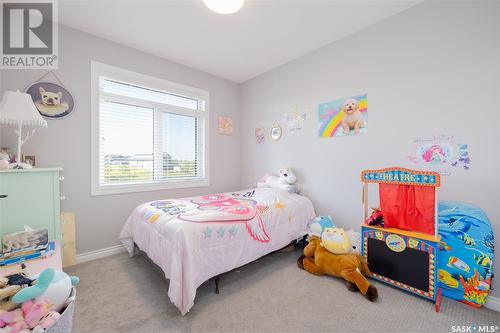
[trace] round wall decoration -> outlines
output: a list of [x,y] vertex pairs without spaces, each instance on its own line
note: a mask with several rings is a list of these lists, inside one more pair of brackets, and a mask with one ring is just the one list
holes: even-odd
[[276,123],[274,123],[274,124],[270,131],[270,135],[272,139],[276,141],[280,139],[282,135],[282,129],[280,125]]
[[74,100],[71,94],[62,86],[51,82],[37,82],[30,85],[26,90],[26,91],[32,98],[37,109],[42,116],[49,119],[60,119],[70,114],[74,108]]

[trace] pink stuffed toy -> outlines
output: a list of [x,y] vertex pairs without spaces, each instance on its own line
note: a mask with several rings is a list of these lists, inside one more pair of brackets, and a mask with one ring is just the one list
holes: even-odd
[[0,311],[0,333],[4,332],[13,333],[18,333],[28,329],[32,329],[36,327],[38,331],[42,331],[55,323],[60,316],[60,314],[54,311],[49,311],[51,304],[43,301],[35,302],[31,301],[27,301],[22,304],[21,308],[11,311]]
[[36,326],[42,319],[45,316],[49,313],[50,304],[43,302],[38,302],[28,301],[23,303],[21,308],[24,315],[24,320],[29,327],[32,328]]
[[24,322],[24,318],[23,313],[21,309],[17,309],[12,311],[0,311],[0,323],[1,321],[0,327],[5,327],[1,332],[17,333],[23,330],[28,328],[28,325]]
[[43,318],[42,318],[38,325],[34,328],[34,331],[40,331],[42,332],[54,325],[61,316],[61,314],[55,311],[51,311]]

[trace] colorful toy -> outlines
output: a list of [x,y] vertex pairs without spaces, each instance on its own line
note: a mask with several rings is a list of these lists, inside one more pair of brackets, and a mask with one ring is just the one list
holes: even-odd
[[298,267],[316,275],[329,275],[337,277],[341,277],[345,279],[347,288],[352,291],[360,291],[369,301],[375,301],[378,297],[378,292],[375,286],[370,284],[364,275],[370,275],[370,271],[363,257],[359,255],[350,253],[338,255],[330,252],[324,247],[320,245],[320,238],[312,236],[309,243],[304,249],[303,255],[297,259]]
[[372,214],[365,220],[365,224],[372,226],[379,226],[384,227],[384,224],[383,215],[380,209],[381,208],[372,208]]
[[438,269],[439,277],[439,285],[443,291],[443,295],[478,308],[485,304],[490,288],[493,274],[494,242],[493,230],[487,217],[481,209],[469,204],[454,202],[439,202],[439,221],[438,230],[441,237],[441,243]]
[[50,302],[51,306],[49,310],[57,311],[59,312],[65,304],[71,293],[72,286],[78,284],[79,280],[78,278],[73,276],[71,277],[65,273],[60,271],[56,271],[52,268],[48,268],[41,272],[34,285],[20,290],[11,300],[15,303],[21,303],[30,300]]
[[21,309],[17,309],[12,311],[0,311],[0,332],[4,332],[15,333],[28,329],[29,327],[24,320],[24,317]]
[[345,234],[344,229],[340,228],[325,228],[321,236],[321,241],[320,246],[324,247],[330,252],[334,254],[345,254],[350,253],[352,249],[351,244],[349,237]]
[[59,312],[50,311],[51,304],[44,301],[35,302],[31,301],[24,302],[21,307],[12,311],[0,311],[0,332],[8,332],[10,333],[25,332],[25,330],[32,330],[32,332],[41,332],[53,325],[60,316]]
[[325,228],[334,228],[338,227],[333,223],[332,217],[328,215],[329,216],[319,216],[315,218],[310,222],[309,227],[309,234],[314,236],[321,237],[322,233]]
[[298,193],[298,187],[296,184],[296,176],[291,167],[284,167],[279,170],[279,176],[269,175],[264,176],[262,180],[256,185],[259,187],[268,187],[275,188],[287,191],[293,193]]
[[385,229],[379,226],[362,225],[362,254],[370,266],[372,277],[386,283],[435,302],[437,312],[441,302],[441,290],[438,286],[438,274],[437,265],[439,261],[439,246],[440,238],[437,232],[437,217],[436,188],[440,186],[440,175],[435,172],[420,171],[401,168],[391,168],[379,170],[366,170],[361,173],[363,188],[364,221],[369,223],[368,214],[368,183],[375,183],[379,185],[380,211],[383,216]]

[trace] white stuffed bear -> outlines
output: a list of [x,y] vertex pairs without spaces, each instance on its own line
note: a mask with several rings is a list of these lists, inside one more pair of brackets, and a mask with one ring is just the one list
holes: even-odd
[[274,175],[266,176],[262,179],[262,181],[258,183],[258,187],[268,187],[280,189],[293,193],[298,193],[298,188],[296,184],[296,176],[293,171],[291,167],[284,167],[279,170],[279,177]]

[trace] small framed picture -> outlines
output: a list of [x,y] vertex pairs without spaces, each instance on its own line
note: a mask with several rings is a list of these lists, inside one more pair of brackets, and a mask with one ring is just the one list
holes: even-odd
[[222,135],[232,135],[233,133],[234,126],[232,117],[219,116],[218,119],[218,133]]
[[36,155],[34,155],[22,154],[22,162],[31,165],[32,167],[36,167]]
[[263,144],[265,141],[265,129],[262,127],[259,127],[255,128],[255,139],[257,144]]

